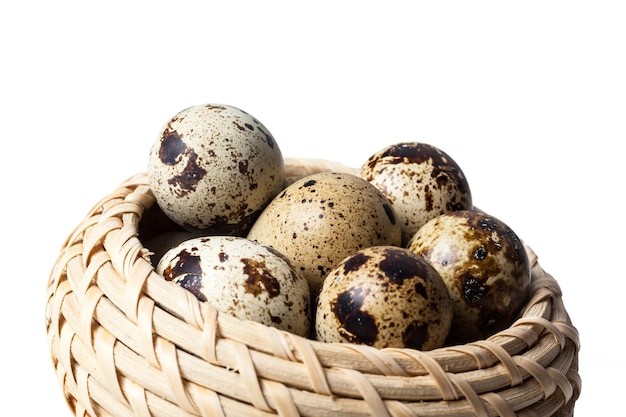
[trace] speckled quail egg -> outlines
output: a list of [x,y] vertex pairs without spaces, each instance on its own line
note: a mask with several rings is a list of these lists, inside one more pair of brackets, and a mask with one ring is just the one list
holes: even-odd
[[417,230],[429,220],[445,212],[472,208],[472,199],[469,184],[459,165],[447,154],[433,145],[417,142],[405,142],[389,146],[372,155],[361,167],[360,175],[381,190],[393,205],[402,230],[402,239],[404,247]]
[[454,316],[448,339],[446,344],[459,344],[485,338],[507,327],[517,318],[527,299],[530,282],[530,266],[529,259],[522,242],[513,230],[500,220],[483,212],[471,210],[463,210],[446,213],[431,220],[419,229],[409,243],[408,249],[425,258],[438,271],[448,288],[454,307]]
[[245,236],[251,224],[271,199],[282,190],[285,176],[283,158],[278,145],[267,128],[251,115],[237,108],[225,105],[208,104],[190,107],[176,114],[162,129],[150,151],[147,170],[150,187],[161,209],[178,224],[190,229],[199,229],[213,235],[232,235]]
[[302,336],[308,336],[310,328],[310,295],[307,281],[291,264],[289,259],[275,250],[240,237],[230,236],[209,236],[190,239],[169,250],[158,263],[156,271],[167,280],[173,282],[190,291],[202,302],[208,302],[215,306],[218,311],[229,314],[243,320],[252,320]]
[[325,280],[318,299],[315,320],[316,339],[326,342],[345,342],[370,345],[379,348],[395,347],[429,350],[443,346],[451,324],[452,316],[452,304],[446,287],[436,270],[423,258],[404,248],[387,246],[365,248],[348,257],[333,269]]
[[399,246],[401,242],[401,233],[392,206],[386,197],[371,184],[354,174],[333,172],[323,172],[307,176],[296,181],[287,187],[267,206],[251,229],[247,237],[264,245],[272,246],[293,261],[294,265],[301,271],[310,284],[312,300],[321,287],[323,280],[333,267],[347,256],[363,248],[379,245],[392,245]]

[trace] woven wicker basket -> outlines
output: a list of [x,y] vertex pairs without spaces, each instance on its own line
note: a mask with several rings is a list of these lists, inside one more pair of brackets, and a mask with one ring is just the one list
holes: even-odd
[[[408,349],[378,349],[352,344],[325,344],[219,313],[210,304],[199,302],[191,293],[159,277],[150,262],[150,252],[141,244],[139,230],[142,217],[155,203],[144,173],[124,181],[119,188],[96,204],[64,244],[48,283],[47,330],[50,352],[59,381],[70,408],[76,416],[334,416],[571,416],[581,388],[578,367],[579,337],[564,308],[558,283],[541,268],[534,253],[528,248],[532,261],[532,294],[520,319],[507,329],[486,340],[424,352]],[[350,169],[325,161],[285,159],[290,180],[313,172]]]

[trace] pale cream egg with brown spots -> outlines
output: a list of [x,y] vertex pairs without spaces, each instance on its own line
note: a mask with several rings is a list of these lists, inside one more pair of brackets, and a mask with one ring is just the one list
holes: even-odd
[[452,304],[446,287],[436,270],[423,258],[401,247],[379,246],[364,249],[348,257],[333,269],[325,280],[317,302],[315,321],[316,339],[326,342],[343,342],[369,345],[378,348],[410,348],[422,350],[430,350],[443,346],[451,324],[452,316]]
[[472,208],[472,199],[469,184],[459,165],[447,154],[433,145],[417,142],[405,142],[389,146],[372,155],[361,167],[360,175],[381,190],[392,203],[402,229],[403,246],[405,246],[417,230],[429,220],[445,212]]
[[271,246],[288,257],[303,274],[310,283],[312,300],[321,287],[323,280],[333,267],[347,256],[363,248],[379,245],[392,245],[399,246],[401,242],[401,231],[390,202],[376,187],[354,174],[331,172],[323,172],[310,175],[295,181],[274,198],[254,224],[247,237],[264,245]]
[[509,326],[519,315],[527,300],[530,283],[530,262],[523,243],[512,229],[500,220],[483,212],[471,210],[463,210],[443,214],[431,220],[418,230],[408,245],[408,249],[423,257],[438,271],[448,288],[454,307],[454,316],[447,344],[465,343],[485,338]]
[[252,223],[271,199],[282,190],[285,178],[283,157],[277,143],[267,128],[250,114],[231,106],[215,104],[192,106],[176,114],[162,129],[150,151],[147,170],[150,187],[160,208],[175,222],[189,229],[202,230],[207,234],[245,236]]
[[241,237],[227,236],[211,236],[194,238],[183,242],[167,251],[158,263],[156,272],[165,278],[192,292],[200,301],[210,303],[219,311],[244,320],[251,320],[302,336],[308,336],[310,327],[310,295],[307,281],[293,266],[288,258],[273,249]]

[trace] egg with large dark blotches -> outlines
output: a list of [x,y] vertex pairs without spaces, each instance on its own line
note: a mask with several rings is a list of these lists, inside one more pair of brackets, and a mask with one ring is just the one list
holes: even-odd
[[405,142],[389,146],[372,155],[361,167],[359,175],[381,190],[393,205],[401,226],[403,246],[405,246],[417,230],[428,221],[440,214],[455,210],[472,209],[472,197],[468,181],[460,167],[448,154],[433,145],[417,142]]
[[423,257],[437,270],[447,286],[454,305],[454,316],[449,336],[446,344],[458,344],[486,338],[507,327],[518,317],[527,300],[530,283],[530,264],[528,255],[522,242],[514,231],[502,221],[481,211],[463,210],[443,214],[430,221],[418,230],[408,245],[408,249]]
[[267,128],[250,114],[232,106],[213,104],[192,106],[176,114],[162,129],[150,151],[147,169],[149,184],[159,206],[174,222],[188,229],[204,231],[208,235],[234,235],[245,236],[250,226],[271,199],[282,190],[285,178],[283,157],[277,143]]
[[339,342],[364,344],[379,348],[412,348],[422,350],[429,350],[443,346],[451,324],[452,316],[452,304],[445,285],[436,270],[423,258],[403,248],[390,246],[378,246],[364,249],[346,258],[332,270],[325,280],[317,302],[315,320],[315,333],[318,340],[326,342]]
[[240,237],[226,236],[193,237],[168,250],[157,264],[156,272],[168,280],[177,284],[193,293],[199,301],[211,303],[218,311],[229,314],[243,320],[251,320],[302,336],[308,336],[310,325],[310,295],[307,281],[285,256],[273,249]]
[[336,264],[349,255],[363,248],[380,245],[401,245],[400,227],[396,221],[392,206],[386,197],[372,185],[363,179],[351,173],[323,172],[304,177],[292,183],[273,199],[254,224],[247,237],[264,245],[273,247],[293,261],[294,265],[299,268],[310,284],[312,299],[317,294],[325,277]]

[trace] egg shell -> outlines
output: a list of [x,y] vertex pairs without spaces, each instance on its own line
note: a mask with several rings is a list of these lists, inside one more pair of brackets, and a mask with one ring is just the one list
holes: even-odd
[[302,336],[308,336],[310,328],[310,300],[308,283],[302,275],[293,267],[288,259],[277,251],[241,237],[225,236],[210,236],[190,239],[169,250],[158,263],[156,271],[167,280],[175,283],[190,291],[201,301],[210,303],[223,313],[229,314],[243,320],[251,320]]
[[451,324],[452,316],[452,304],[445,285],[436,270],[423,258],[403,248],[387,246],[365,248],[345,259],[326,278],[318,299],[315,320],[316,339],[326,342],[344,342],[370,345],[379,348],[412,348],[422,350],[429,350],[443,346]]
[[271,246],[288,257],[303,274],[310,284],[312,300],[321,287],[323,280],[333,267],[349,255],[363,248],[380,245],[401,245],[401,232],[391,205],[387,198],[371,184],[359,177],[350,173],[324,172],[310,175],[295,181],[274,198],[254,224],[248,235],[248,239],[255,240],[264,245]]
[[206,234],[245,236],[251,224],[274,196],[282,190],[285,176],[283,158],[278,145],[267,128],[251,115],[232,106],[212,104],[192,106],[176,114],[162,129],[150,151],[147,168],[149,184],[159,206],[173,221],[189,229],[204,230]]
[[448,339],[445,344],[458,344],[486,338],[510,325],[518,316],[527,300],[530,283],[530,262],[522,242],[514,231],[500,220],[483,212],[471,210],[463,210],[443,214],[430,221],[418,230],[408,245],[408,249],[428,260],[439,273],[447,286],[454,305],[454,316]]
[[419,228],[431,219],[446,212],[472,208],[472,197],[468,181],[458,164],[446,153],[433,145],[417,142],[405,142],[389,146],[372,155],[361,167],[359,175],[380,189],[393,205],[402,230],[402,245],[405,246]]

